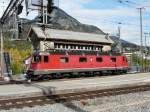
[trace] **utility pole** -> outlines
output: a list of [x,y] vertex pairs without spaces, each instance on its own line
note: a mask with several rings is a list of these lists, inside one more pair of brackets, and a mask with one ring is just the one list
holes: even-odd
[[122,49],[121,38],[121,26],[119,26],[123,23],[119,22],[118,25],[118,38],[119,36],[118,40],[119,52],[122,53]]
[[141,69],[142,73],[144,68],[143,63],[143,22],[142,13],[144,8],[142,7],[143,8],[138,8],[138,9],[140,13],[140,33],[141,43],[141,47],[140,45],[141,49],[140,47],[141,59],[141,67],[142,71]]

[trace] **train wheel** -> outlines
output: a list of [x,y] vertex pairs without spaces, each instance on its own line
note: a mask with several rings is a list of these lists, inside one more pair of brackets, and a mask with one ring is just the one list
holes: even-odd
[[98,71],[97,74],[97,76],[102,76],[102,71]]
[[51,74],[47,75],[44,75],[43,79],[46,80],[51,80],[52,79]]
[[115,75],[115,71],[113,69],[111,72],[111,75]]
[[43,75],[35,75],[30,79],[34,81],[43,80]]
[[100,75],[99,74],[99,72],[96,71],[92,73],[95,75],[96,76]]
[[85,77],[85,73],[83,72],[79,72],[78,75],[78,77]]
[[63,76],[61,77],[65,78],[69,78],[72,74],[73,73],[66,73],[61,75]]
[[75,73],[71,73],[73,74],[69,76],[72,78],[79,78],[80,76],[78,72],[73,72]]
[[63,78],[63,74],[59,73],[56,74],[58,79],[62,79]]
[[60,73],[54,73],[53,75],[52,73],[52,78],[55,79],[59,79],[63,78],[63,75]]

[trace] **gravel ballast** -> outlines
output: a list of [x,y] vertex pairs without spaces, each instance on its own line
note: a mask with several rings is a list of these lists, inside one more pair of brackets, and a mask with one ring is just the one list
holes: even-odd
[[92,99],[77,101],[72,102],[68,103],[61,103],[63,104],[57,103],[52,105],[48,105],[31,107],[26,107],[22,109],[3,110],[0,111],[1,112],[150,112],[150,91],[144,91],[146,92],[132,93],[121,95],[112,96],[108,97],[104,97]]

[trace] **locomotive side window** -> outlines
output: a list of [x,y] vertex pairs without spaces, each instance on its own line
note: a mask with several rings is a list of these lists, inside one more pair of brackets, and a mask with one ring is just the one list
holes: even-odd
[[41,62],[41,56],[34,56],[33,58],[33,62],[37,63],[40,62]]
[[111,62],[116,62],[116,58],[111,58]]
[[87,58],[81,57],[80,59],[79,57],[79,62],[87,62]]
[[44,56],[44,62],[47,63],[49,62],[48,56]]
[[98,57],[97,59],[96,57],[96,62],[102,62],[104,60],[100,57]]
[[61,57],[60,60],[61,63],[68,63],[69,61],[68,57]]

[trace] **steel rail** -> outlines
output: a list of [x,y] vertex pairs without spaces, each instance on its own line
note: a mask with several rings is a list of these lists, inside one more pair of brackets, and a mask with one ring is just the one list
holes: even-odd
[[73,93],[63,94],[53,95],[49,94],[41,96],[35,97],[20,98],[16,99],[12,99],[0,100],[0,109],[3,110],[9,110],[15,108],[20,108],[29,107],[38,106],[36,105],[42,106],[46,104],[63,103],[68,103],[72,101],[78,101],[87,99],[98,98],[96,97],[112,96],[124,94],[139,92],[145,91],[149,91],[150,89],[150,83],[146,83],[148,84],[139,85],[135,85],[130,87],[126,86],[127,87],[117,88],[109,89],[99,90],[83,92]]

